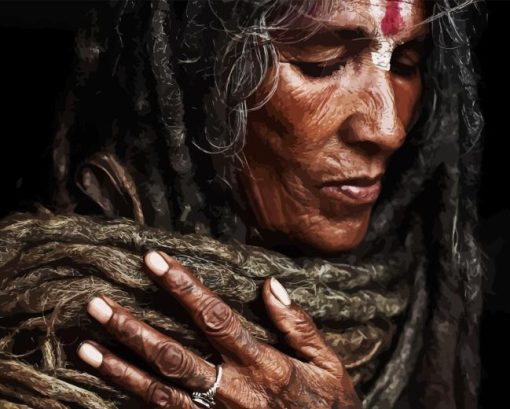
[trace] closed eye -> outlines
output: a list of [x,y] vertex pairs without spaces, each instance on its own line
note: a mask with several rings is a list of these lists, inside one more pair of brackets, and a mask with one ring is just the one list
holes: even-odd
[[330,76],[344,68],[347,62],[345,58],[319,62],[291,61],[290,63],[298,67],[302,73],[310,77],[315,78],[319,78],[326,77]]

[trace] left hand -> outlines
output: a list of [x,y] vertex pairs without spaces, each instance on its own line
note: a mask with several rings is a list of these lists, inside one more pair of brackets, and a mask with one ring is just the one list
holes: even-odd
[[[176,260],[161,252],[150,252],[144,258],[150,274],[155,281],[179,301],[223,358],[223,375],[215,397],[217,407],[247,409],[278,408],[343,408],[362,408],[350,378],[336,354],[325,342],[310,317],[297,305],[293,304],[281,284],[273,278],[266,280],[263,287],[263,298],[270,317],[278,329],[284,333],[287,342],[304,360],[299,360],[284,354],[268,344],[257,341],[243,326],[233,310],[204,285]],[[93,299],[88,305],[88,312],[106,328],[109,333],[144,359],[171,383],[164,383],[113,354],[96,342],[88,341],[81,344],[78,351],[80,357],[98,370],[101,375],[122,387],[142,397],[156,407],[198,409],[186,391],[206,391],[214,384],[216,377],[216,367],[185,348],[176,341],[135,318],[122,307],[107,297],[102,296]]]

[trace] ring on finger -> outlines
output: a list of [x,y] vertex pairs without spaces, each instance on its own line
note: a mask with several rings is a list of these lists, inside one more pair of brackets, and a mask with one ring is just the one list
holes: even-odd
[[214,383],[207,391],[203,392],[198,392],[196,391],[191,393],[191,397],[192,401],[201,407],[209,409],[214,408],[216,403],[214,399],[222,377],[222,364],[216,366],[217,372],[216,379]]

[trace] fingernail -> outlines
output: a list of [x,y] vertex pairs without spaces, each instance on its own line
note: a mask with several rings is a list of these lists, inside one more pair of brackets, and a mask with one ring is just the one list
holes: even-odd
[[104,324],[109,321],[109,320],[113,314],[113,310],[111,308],[102,298],[96,297],[91,300],[88,305],[87,308],[88,313],[101,323]]
[[103,354],[93,346],[91,344],[84,342],[79,346],[78,350],[78,354],[81,359],[92,367],[97,368],[102,364],[103,358]]
[[270,287],[272,293],[283,305],[288,306],[291,304],[291,300],[287,292],[280,282],[278,280],[271,276]]
[[151,251],[146,257],[146,262],[151,271],[158,276],[162,276],[169,270],[169,266],[165,259],[156,251]]

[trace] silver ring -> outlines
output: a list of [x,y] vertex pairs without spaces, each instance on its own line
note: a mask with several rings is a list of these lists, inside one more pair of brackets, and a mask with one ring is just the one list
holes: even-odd
[[222,375],[222,364],[216,366],[217,370],[217,374],[216,379],[214,383],[211,388],[210,388],[205,392],[192,392],[191,397],[192,401],[202,407],[207,408],[214,408],[215,404],[216,404],[214,399],[215,395],[220,383]]

